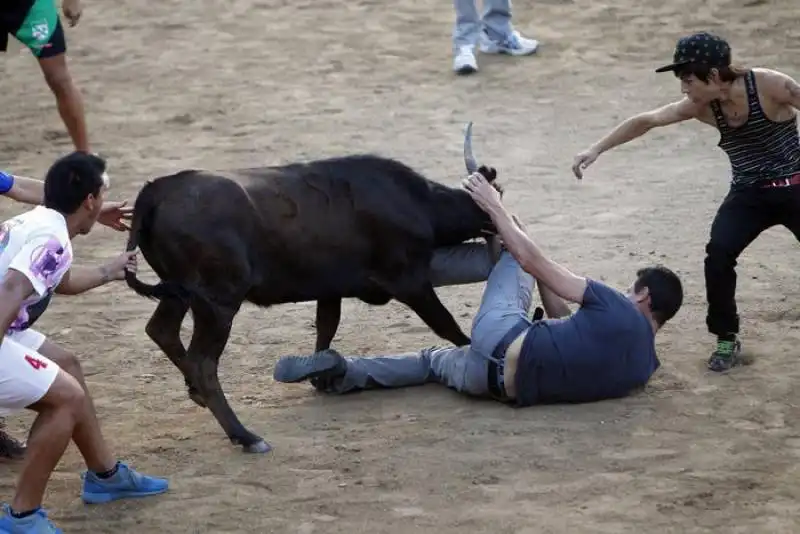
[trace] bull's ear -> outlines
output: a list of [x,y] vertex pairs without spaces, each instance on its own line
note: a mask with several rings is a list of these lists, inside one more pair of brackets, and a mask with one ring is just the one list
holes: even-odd
[[485,166],[481,166],[477,171],[482,174],[486,179],[490,184],[495,180],[497,176],[497,172],[495,168]]

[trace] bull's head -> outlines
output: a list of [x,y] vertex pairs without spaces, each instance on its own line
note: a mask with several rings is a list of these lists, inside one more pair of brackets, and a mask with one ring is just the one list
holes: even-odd
[[474,155],[472,145],[472,124],[471,120],[467,125],[465,134],[464,145],[464,158],[465,164],[468,174],[472,174],[479,171],[487,180],[502,196],[503,190],[501,186],[495,182],[497,174],[496,168],[484,166],[479,166]]

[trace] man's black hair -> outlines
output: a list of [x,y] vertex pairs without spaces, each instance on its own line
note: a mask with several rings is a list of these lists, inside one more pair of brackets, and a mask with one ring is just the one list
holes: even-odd
[[74,214],[89,195],[97,196],[103,185],[103,175],[106,169],[106,162],[97,155],[80,152],[74,152],[60,158],[51,166],[46,175],[44,187],[44,206],[55,210],[65,215]]
[[681,280],[673,271],[661,265],[639,269],[636,274],[637,278],[633,288],[636,293],[647,287],[651,301],[650,308],[654,319],[660,327],[674,316],[683,304],[683,289]]

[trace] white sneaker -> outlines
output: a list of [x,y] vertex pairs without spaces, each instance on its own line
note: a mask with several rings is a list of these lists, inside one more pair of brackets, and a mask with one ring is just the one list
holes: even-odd
[[454,59],[453,69],[458,74],[462,75],[477,72],[478,68],[477,63],[472,46],[461,46]]
[[538,40],[522,37],[518,31],[513,31],[504,41],[498,41],[491,39],[485,31],[482,31],[480,39],[480,51],[489,54],[506,54],[516,56],[521,56],[533,54],[537,51],[539,44]]

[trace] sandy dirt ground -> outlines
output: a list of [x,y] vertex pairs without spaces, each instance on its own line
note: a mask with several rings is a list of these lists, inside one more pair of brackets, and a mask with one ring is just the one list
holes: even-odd
[[[644,393],[621,401],[515,410],[492,402],[472,401],[438,386],[325,398],[306,385],[273,384],[272,368],[278,356],[312,350],[314,305],[298,304],[263,311],[248,305],[239,315],[222,362],[221,378],[232,405],[244,422],[275,446],[271,455],[251,456],[230,445],[212,415],[189,401],[179,373],[145,335],[143,326],[156,306],[119,283],[76,298],[57,298],[38,326],[81,356],[108,436],[119,455],[146,472],[169,476],[173,490],[160,498],[88,508],[79,501],[81,457],[72,446],[53,477],[45,502],[65,532],[363,533],[787,533],[800,531],[797,460],[800,455],[798,329],[797,242],[784,227],[768,230],[740,259],[738,291],[745,345],[753,364],[721,377],[703,367],[713,343],[704,326],[703,250],[712,216],[728,185],[727,162],[713,129],[694,123],[666,129],[602,157],[579,183],[569,170],[573,155],[630,113],[668,102],[680,93],[675,78],[652,70],[670,59],[676,37],[700,29],[719,30],[732,41],[738,60],[800,74],[792,0],[643,1],[517,0],[516,27],[543,41],[539,56],[521,59],[480,56],[481,73],[464,79],[451,74],[452,3],[417,0],[332,2],[323,0],[140,1],[87,2],[80,26],[68,30],[72,70],[85,95],[94,147],[110,159],[114,199],[132,198],[147,178],[188,167],[226,168],[365,151],[399,157],[435,179],[456,185],[463,172],[460,150],[464,123],[474,120],[477,156],[500,170],[509,203],[552,256],[577,271],[626,288],[636,268],[659,260],[685,277],[686,305],[657,341],[663,366]],[[29,53],[16,46],[0,61],[0,161],[4,169],[41,176],[54,157],[70,149],[53,102]],[[347,355],[412,350],[440,342],[415,315],[396,303],[379,308],[348,301],[334,346]],[[101,227],[75,243],[78,259],[91,264],[121,252],[126,237]],[[440,289],[443,301],[467,330],[483,285]],[[17,467],[2,465],[1,497],[10,499]],[[8,419],[13,432],[22,437],[33,418],[25,413]],[[0,209],[5,218],[23,209],[5,202]],[[141,277],[155,280],[145,266]]]

